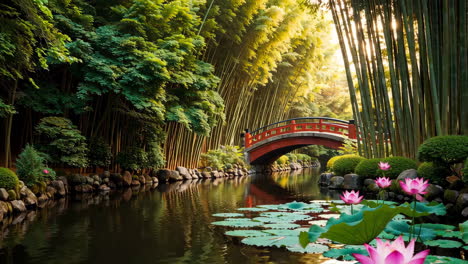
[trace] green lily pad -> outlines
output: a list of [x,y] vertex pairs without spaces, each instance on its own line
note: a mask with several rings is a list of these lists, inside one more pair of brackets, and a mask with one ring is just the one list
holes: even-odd
[[277,224],[265,224],[264,226],[265,228],[276,229],[290,229],[299,228],[300,226],[301,225],[290,223],[281,223]]
[[290,215],[286,215],[274,217],[264,217],[262,216],[254,218],[254,220],[269,223],[277,223],[292,222],[304,220],[310,220],[314,218],[312,217],[307,215],[297,214],[288,214]]
[[235,230],[231,231],[227,231],[225,234],[229,236],[244,237],[251,237],[266,236],[270,236],[271,234],[263,232],[264,231],[254,230]]
[[306,215],[294,212],[266,212],[259,215],[262,217],[293,217],[291,218],[299,217],[303,217]]
[[270,210],[266,208],[251,207],[253,208],[239,208],[236,210],[241,211],[245,211],[258,212],[262,212]]
[[347,261],[351,261],[356,259],[351,254],[355,253],[363,255],[368,256],[368,254],[367,250],[363,247],[344,247],[346,248],[336,249],[331,249],[323,254],[323,256],[336,259],[342,259]]
[[440,240],[436,240],[426,241],[423,243],[429,246],[433,246],[443,248],[459,248],[464,245],[463,244],[457,241],[451,240],[438,239]]
[[266,236],[264,237],[252,237],[244,238],[241,242],[244,244],[253,246],[266,247],[272,247],[293,246],[300,243],[299,242],[298,236]]
[[222,221],[212,222],[211,224],[220,226],[237,227],[243,228],[244,227],[252,227],[263,226],[264,224],[263,222],[255,221],[243,221],[225,220],[227,221]]
[[286,249],[292,252],[302,253],[306,253],[315,254],[322,253],[328,250],[329,248],[328,246],[320,244],[313,243],[309,243],[304,249],[301,245],[297,244],[293,246],[288,246]]
[[468,264],[468,261],[456,258],[444,256],[442,256],[428,255],[425,260],[424,264],[464,264]]
[[[402,235],[409,238],[409,237],[411,233],[411,227],[407,222],[401,221],[391,221],[385,228],[385,232],[392,234],[396,236]],[[416,225],[414,229],[414,234],[411,236],[414,238],[419,235],[420,239],[424,241],[434,239],[436,236],[434,230],[426,228],[422,228],[418,225]]]
[[280,236],[298,236],[302,229],[292,229],[294,230],[286,229],[269,229],[267,230],[262,230],[263,232],[268,233],[271,235]]
[[252,219],[248,218],[238,218],[235,217],[231,218],[227,218],[223,221],[235,221],[239,222],[244,221],[252,221]]
[[240,217],[244,216],[244,214],[236,213],[216,213],[218,214],[213,214],[213,216],[218,217]]
[[401,213],[402,213],[409,217],[413,217],[413,215],[416,217],[424,216],[432,214],[440,215],[444,215],[446,214],[446,210],[445,206],[441,203],[438,203],[434,201],[433,202],[427,203],[416,202],[416,213],[413,212],[413,203],[407,203],[407,202],[399,206]]
[[462,233],[460,231],[456,231],[440,230],[436,230],[435,233],[439,236],[447,238],[457,238],[461,239],[462,237]]
[[393,239],[397,237],[393,234],[390,234],[384,231],[382,231],[378,236],[378,238],[385,239]]
[[429,223],[422,223],[421,225],[422,227],[431,229],[436,230],[450,230],[450,231],[455,229],[456,227],[452,225],[439,224]]
[[468,220],[466,221],[465,222],[460,224],[459,227],[462,234],[462,241],[463,239],[464,243],[468,243]]
[[297,210],[302,210],[311,208],[315,208],[318,206],[315,204],[310,204],[302,202],[298,202],[294,201],[292,202],[280,205],[278,208],[282,209]]

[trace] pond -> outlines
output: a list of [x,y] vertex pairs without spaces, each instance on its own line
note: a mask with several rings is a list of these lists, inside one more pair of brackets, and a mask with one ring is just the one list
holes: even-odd
[[224,235],[226,228],[210,225],[210,223],[221,219],[211,216],[215,213],[235,211],[238,207],[250,207],[262,204],[276,204],[294,201],[309,201],[315,199],[337,199],[339,194],[318,187],[317,182],[319,175],[318,170],[306,169],[289,173],[276,173],[272,175],[258,175],[233,178],[221,178],[210,180],[189,181],[160,185],[155,189],[133,193],[130,189],[105,195],[83,196],[75,196],[60,200],[36,212],[31,212],[7,227],[3,227],[0,239],[0,263],[65,263],[69,264],[80,263],[139,263],[318,263],[322,261],[315,255],[292,253],[282,249],[264,249],[243,245],[239,241]]

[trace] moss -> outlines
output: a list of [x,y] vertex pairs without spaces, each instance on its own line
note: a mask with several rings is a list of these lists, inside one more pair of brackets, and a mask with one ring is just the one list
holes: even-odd
[[363,160],[357,165],[355,169],[355,173],[366,178],[374,178],[382,176],[382,174],[379,170],[378,163],[383,159],[379,159],[375,158],[376,159],[367,159]]
[[417,166],[416,161],[413,160],[408,158],[397,156],[393,157],[390,157],[383,159],[383,162],[387,162],[390,164],[391,168],[387,171],[385,171],[385,176],[389,177],[392,179],[394,179],[398,177],[400,173],[406,170],[411,169],[417,169]]
[[14,190],[10,190],[8,191],[9,197],[9,199],[12,200],[17,200],[17,194]]
[[446,185],[447,181],[444,179],[448,176],[450,176],[450,170],[442,166],[437,166],[433,164],[435,163],[429,162],[422,162],[418,168],[417,173],[418,171],[418,176],[429,179],[431,183],[442,185]]
[[342,176],[346,174],[353,173],[354,173],[356,167],[362,160],[366,159],[357,155],[351,155],[353,154],[349,155],[344,155],[334,161],[332,169],[335,174],[336,175],[340,175]]
[[14,172],[7,168],[0,168],[0,188],[11,189],[15,188],[19,184],[19,180],[17,176]]

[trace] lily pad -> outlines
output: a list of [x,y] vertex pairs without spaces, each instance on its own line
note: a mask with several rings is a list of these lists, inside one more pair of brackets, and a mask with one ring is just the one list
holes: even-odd
[[398,207],[403,214],[410,217],[414,216],[417,217],[429,215],[429,214],[444,215],[446,214],[446,210],[445,206],[441,203],[438,203],[434,201],[433,202],[427,203],[416,202],[416,213],[413,212],[413,203],[407,203],[407,202],[399,206]]
[[297,214],[289,214],[287,215],[280,216],[274,217],[264,217],[262,216],[254,218],[254,220],[259,221],[270,223],[279,223],[292,222],[304,220],[310,220],[314,218],[312,217],[307,215]]
[[250,237],[267,236],[271,236],[271,234],[263,232],[264,231],[254,230],[235,230],[231,231],[227,231],[225,234],[229,236],[244,237]]
[[450,230],[450,231],[455,229],[456,227],[452,225],[439,224],[429,223],[422,223],[421,225],[422,227],[437,230]]
[[277,224],[265,224],[264,226],[265,228],[276,229],[290,229],[299,228],[300,226],[301,225],[290,223],[281,223]]
[[218,217],[240,217],[244,216],[244,214],[236,213],[216,213],[218,214],[213,214],[213,216]]
[[462,237],[462,233],[460,231],[456,231],[440,230],[436,230],[435,233],[439,236],[447,238],[457,238],[461,239]]
[[267,230],[262,230],[263,232],[268,233],[271,235],[280,236],[298,236],[302,229],[296,229],[292,230],[288,229],[269,229]]
[[[385,228],[385,232],[392,234],[396,236],[402,235],[409,238],[409,237],[411,233],[411,227],[407,222],[401,221],[391,221]],[[416,225],[414,229],[414,234],[411,236],[414,238],[419,235],[420,239],[423,241],[431,240],[435,238],[436,236],[434,230],[426,228],[422,228],[418,225]]]
[[301,245],[297,244],[296,245],[287,247],[287,251],[288,250],[292,252],[303,253],[308,253],[315,254],[322,253],[328,250],[329,248],[328,246],[320,244],[313,243],[309,243],[304,249]]
[[239,208],[236,210],[241,211],[245,211],[258,212],[262,212],[270,210],[266,208],[250,207],[252,208]]
[[280,204],[276,205],[259,205],[256,207],[263,208],[271,210],[277,210],[280,208],[278,207],[282,205]]
[[298,236],[268,236],[264,237],[252,237],[244,238],[241,242],[244,244],[253,246],[266,247],[272,247],[293,246],[297,244],[299,244]]
[[425,260],[424,264],[464,264],[468,264],[468,261],[456,258],[444,256],[428,255]]
[[213,225],[223,226],[236,227],[242,228],[245,227],[252,227],[263,226],[264,224],[263,222],[257,221],[243,221],[225,220],[227,221],[222,221],[212,222]]
[[303,203],[305,202],[298,202],[294,201],[292,202],[280,205],[279,208],[281,209],[298,210],[302,210],[311,208],[315,208],[318,206],[314,204]]
[[352,255],[353,253],[357,253],[363,255],[368,256],[368,254],[367,250],[363,247],[344,247],[346,248],[335,249],[331,249],[323,254],[323,256],[336,259],[342,259],[348,261],[355,260],[355,259]]
[[438,239],[440,240],[436,240],[426,241],[423,243],[429,246],[433,246],[443,248],[459,248],[464,245],[463,244],[457,241],[451,240]]
[[459,227],[462,234],[462,241],[463,239],[464,243],[468,243],[468,220],[466,221],[465,222],[460,224]]

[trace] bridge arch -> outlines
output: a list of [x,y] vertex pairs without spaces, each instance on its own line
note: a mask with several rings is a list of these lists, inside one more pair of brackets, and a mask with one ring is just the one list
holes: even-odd
[[268,165],[272,163],[281,156],[295,149],[310,145],[322,145],[331,148],[337,149],[342,146],[346,138],[356,139],[356,129],[353,120],[347,121],[337,119],[321,117],[310,117],[306,118],[300,118],[290,119],[274,123],[245,134],[245,152],[247,162],[252,165]]

